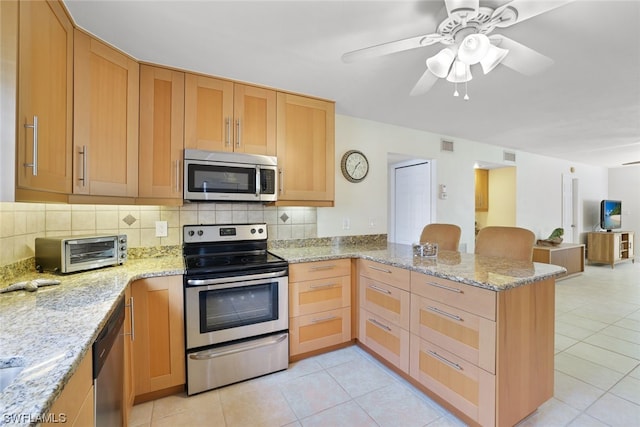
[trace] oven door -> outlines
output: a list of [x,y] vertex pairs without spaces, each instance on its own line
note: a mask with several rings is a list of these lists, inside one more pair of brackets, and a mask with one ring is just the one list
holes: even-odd
[[185,277],[185,301],[186,343],[187,349],[202,347],[274,332],[288,330],[288,278],[286,270],[276,273],[269,273],[218,279],[197,279]]

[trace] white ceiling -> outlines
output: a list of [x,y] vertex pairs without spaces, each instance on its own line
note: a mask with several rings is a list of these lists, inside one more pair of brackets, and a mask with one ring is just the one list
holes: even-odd
[[[64,0],[77,25],[142,61],[152,62],[335,100],[337,113],[433,132],[449,138],[461,138],[588,164],[616,167],[626,162],[640,161],[640,0],[578,0],[507,28],[494,30],[555,60],[554,65],[543,73],[527,77],[501,65],[486,76],[472,68],[474,77],[468,86],[470,101],[453,97],[453,84],[441,80],[425,95],[412,97],[408,94],[425,70],[425,60],[443,47],[439,44],[349,64],[341,62],[342,53],[377,44],[434,32],[437,24],[447,16],[443,1],[170,1]],[[481,1],[479,5],[495,8],[506,0]]]

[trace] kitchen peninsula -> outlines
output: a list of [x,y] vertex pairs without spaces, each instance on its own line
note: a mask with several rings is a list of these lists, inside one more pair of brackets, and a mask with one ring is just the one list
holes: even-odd
[[[452,361],[448,352],[438,349],[450,345],[473,348],[474,345],[449,343],[440,335],[457,327],[445,323],[441,314],[436,321],[443,329],[428,338],[421,332],[429,329],[429,314],[417,311],[418,330],[410,326],[411,344],[410,373],[404,376],[466,421],[481,424],[501,425],[514,424],[553,395],[553,361],[555,277],[564,272],[563,268],[551,265],[485,258],[463,253],[441,251],[437,259],[413,258],[410,246],[390,244],[383,246],[345,245],[270,249],[288,260],[292,265],[351,258],[351,278],[352,294],[358,296],[358,284],[371,276],[367,271],[371,267],[407,272],[409,280],[404,284],[413,304],[419,297],[435,301],[433,307],[440,309],[450,306],[457,316],[468,311],[472,314],[467,333],[475,341],[477,362],[469,361],[461,357]],[[180,256],[131,260],[123,266],[64,276],[61,285],[30,293],[22,291],[0,295],[0,363],[19,363],[25,368],[9,386],[0,392],[0,424],[8,422],[6,417],[21,417],[16,424],[28,425],[37,422],[38,417],[46,414],[75,371],[119,299],[131,282],[140,278],[183,274],[184,268]],[[439,388],[437,378],[448,373],[447,368],[458,378],[446,388]],[[458,391],[458,380],[472,393]],[[434,363],[434,354],[447,361]],[[19,277],[12,281],[25,280],[34,277]],[[426,348],[434,340],[437,348]],[[482,304],[480,314],[472,313]],[[358,314],[358,310],[351,310],[352,318]],[[373,345],[362,344],[371,351]]]

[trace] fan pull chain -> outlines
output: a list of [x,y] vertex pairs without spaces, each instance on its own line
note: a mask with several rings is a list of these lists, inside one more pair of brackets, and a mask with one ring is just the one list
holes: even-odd
[[458,97],[459,95],[459,93],[457,87],[457,82],[454,83],[455,86],[455,90],[453,94],[454,97]]
[[468,91],[468,81],[469,79],[468,72],[466,69],[465,74],[465,93],[464,100],[467,101],[469,100]]

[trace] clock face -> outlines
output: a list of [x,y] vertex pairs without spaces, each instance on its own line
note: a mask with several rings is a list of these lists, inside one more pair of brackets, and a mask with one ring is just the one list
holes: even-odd
[[369,167],[368,160],[364,154],[355,150],[350,150],[343,156],[341,164],[342,172],[346,179],[352,182],[359,182],[363,180],[368,173]]

